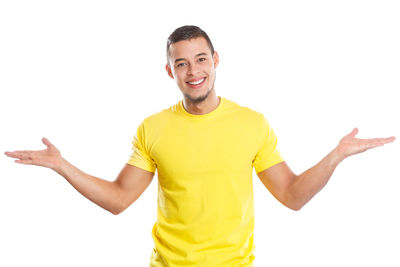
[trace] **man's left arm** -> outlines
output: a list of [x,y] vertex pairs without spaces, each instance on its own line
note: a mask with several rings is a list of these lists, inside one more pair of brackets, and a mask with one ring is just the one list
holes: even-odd
[[377,147],[394,141],[396,137],[365,139],[359,139],[354,136],[359,132],[356,127],[351,133],[342,138],[336,148],[332,151],[317,164],[299,175],[296,175],[291,171],[286,162],[282,162],[262,171],[257,174],[262,182],[273,195],[277,199],[284,205],[294,210],[299,210],[315,195],[324,187],[330,178],[333,172],[339,163],[349,156],[363,152],[369,149]]

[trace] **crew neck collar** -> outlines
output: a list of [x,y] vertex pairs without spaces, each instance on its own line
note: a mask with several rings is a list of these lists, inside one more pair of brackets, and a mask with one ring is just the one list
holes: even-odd
[[181,100],[179,101],[179,105],[181,112],[186,116],[195,119],[201,119],[208,118],[214,116],[221,111],[222,107],[223,106],[225,101],[223,97],[219,96],[217,97],[221,100],[220,101],[218,105],[215,109],[210,112],[203,114],[193,114],[188,112],[184,107],[183,100]]

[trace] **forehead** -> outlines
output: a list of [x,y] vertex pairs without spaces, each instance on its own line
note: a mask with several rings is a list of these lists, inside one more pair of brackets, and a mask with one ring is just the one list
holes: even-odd
[[169,54],[172,60],[178,58],[188,58],[193,57],[198,54],[201,53],[206,53],[210,55],[211,55],[211,51],[205,38],[201,37],[181,41],[171,44],[169,50]]

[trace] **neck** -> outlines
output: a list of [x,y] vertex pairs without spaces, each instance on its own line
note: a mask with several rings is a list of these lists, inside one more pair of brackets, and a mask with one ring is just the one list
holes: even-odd
[[220,98],[216,96],[215,90],[212,90],[212,91],[204,101],[196,103],[185,97],[184,98],[183,102],[185,110],[190,113],[196,115],[200,115],[208,113],[216,109],[218,106],[220,102]]

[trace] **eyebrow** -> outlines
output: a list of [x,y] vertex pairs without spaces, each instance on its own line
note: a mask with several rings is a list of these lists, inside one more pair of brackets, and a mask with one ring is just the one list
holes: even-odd
[[[207,56],[207,53],[203,52],[198,54],[194,57],[204,56]],[[176,63],[180,61],[184,61],[186,59],[182,58],[179,58],[175,60],[175,64]]]

